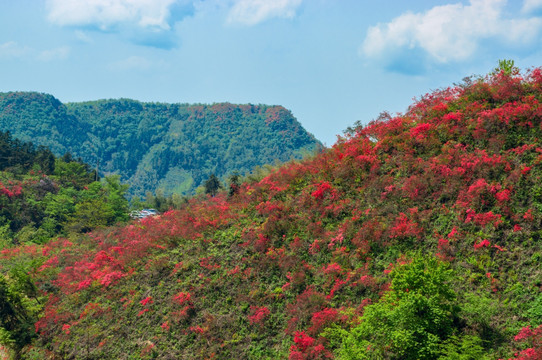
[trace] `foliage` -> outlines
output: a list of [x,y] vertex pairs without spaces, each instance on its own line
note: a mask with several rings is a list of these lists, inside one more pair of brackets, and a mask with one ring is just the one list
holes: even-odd
[[509,59],[503,59],[498,61],[498,67],[493,71],[493,75],[495,75],[501,72],[506,75],[508,76],[517,75],[519,72],[519,70],[515,65],[514,61]]
[[441,353],[440,360],[471,360],[475,359],[484,360],[488,360],[491,358],[487,355],[483,345],[483,341],[478,336],[465,334],[461,337],[453,336],[449,337],[446,341],[441,344]]
[[219,179],[218,179],[214,173],[204,182],[205,193],[209,195],[214,196],[216,195],[221,186]]
[[378,303],[365,307],[363,316],[359,319],[360,324],[352,329],[343,340],[343,344],[339,353],[341,359],[390,358],[399,359],[436,359],[440,352],[439,345],[453,333],[454,324],[458,311],[455,305],[456,296],[450,284],[451,275],[445,264],[432,257],[415,257],[411,263],[399,266],[392,271],[390,289],[381,299]]
[[[0,164],[0,207],[0,244],[4,247],[9,247],[17,243],[44,243],[56,235],[66,235],[68,227],[88,231],[96,227],[111,225],[118,221],[128,220],[128,202],[125,197],[127,186],[121,184],[118,176],[105,177],[102,182],[96,181],[96,174],[88,165],[73,159],[69,153],[60,158],[55,158],[50,150],[41,147],[35,148],[33,144],[15,139],[8,133],[0,133],[0,152],[4,157]],[[85,224],[85,210],[99,213],[100,219]]]
[[229,178],[229,191],[227,195],[232,196],[239,192],[240,186],[241,185],[240,180],[240,176],[238,172],[234,172]]
[[542,325],[541,325],[534,329],[529,326],[522,328],[519,332],[514,338],[515,341],[521,343],[526,343],[527,347],[520,351],[514,354],[515,358],[510,360],[536,360],[542,358]]
[[[35,324],[36,337],[20,351],[21,358],[172,359],[327,359],[344,357],[467,359],[533,359],[540,355],[541,233],[542,215],[542,146],[542,69],[533,69],[524,74],[500,71],[422,96],[403,114],[382,116],[366,126],[352,128],[331,148],[309,158],[274,167],[260,167],[240,181],[236,192],[230,196],[228,188],[211,197],[202,195],[175,202],[176,208],[157,216],[57,238],[42,244],[23,244],[0,251],[0,272],[5,275],[18,263],[30,264],[25,269],[44,305]],[[71,211],[89,212],[96,199],[108,199],[107,183],[90,183],[78,191],[75,182],[65,190],[56,189],[57,203],[46,199],[48,217],[72,223],[79,220]],[[20,200],[12,184],[4,181],[4,204]],[[33,294],[32,286],[16,286],[20,294]],[[1,227],[1,238],[12,236],[12,228]],[[165,195],[147,199],[164,205]],[[27,234],[40,228],[25,228]]]
[[18,138],[49,147],[58,156],[68,151],[89,164],[96,165],[101,174],[119,174],[123,182],[130,184],[130,194],[142,197],[148,192],[155,193],[159,189],[167,196],[174,194],[191,195],[213,173],[223,181],[231,172],[247,173],[256,166],[303,157],[322,146],[311,134],[307,133],[289,111],[280,106],[219,104],[203,105],[144,103],[128,99],[106,100],[63,104],[50,95],[37,93],[11,92],[0,94],[0,129],[9,130]]
[[[24,346],[30,344],[33,337],[35,337],[34,327],[34,323],[37,319],[37,315],[41,307],[36,296],[36,291],[32,283],[26,278],[26,274],[17,274],[16,268],[9,273],[12,277],[8,278],[0,273],[0,342],[10,347],[18,354]],[[27,297],[30,295],[35,297],[32,300]],[[20,278],[16,275],[22,275],[23,279]]]

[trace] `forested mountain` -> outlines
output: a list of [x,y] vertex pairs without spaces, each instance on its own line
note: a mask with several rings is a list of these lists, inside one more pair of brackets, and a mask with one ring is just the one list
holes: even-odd
[[311,158],[286,164],[266,176],[212,196],[200,195],[189,200],[182,208],[126,225],[61,238],[42,245],[28,244],[0,251],[0,342],[16,357],[27,359],[287,359],[500,359],[533,360],[542,358],[542,108],[542,69],[535,69],[523,75],[514,67],[504,67],[483,78],[474,78],[454,87],[429,93],[413,104],[405,114],[392,117],[385,114],[368,125],[351,128],[337,144]]
[[147,103],[126,99],[63,104],[51,95],[25,92],[0,93],[0,130],[9,131],[19,139],[47,146],[59,157],[67,151],[98,168],[100,174],[119,174],[122,180],[129,183],[131,195],[143,195],[148,191],[154,192],[160,188],[165,195],[174,193],[190,194],[212,174],[223,179],[234,171],[245,173],[257,166],[278,161],[282,162],[311,153],[322,146],[313,136],[306,132],[289,111],[281,106],[220,104],[206,105]]

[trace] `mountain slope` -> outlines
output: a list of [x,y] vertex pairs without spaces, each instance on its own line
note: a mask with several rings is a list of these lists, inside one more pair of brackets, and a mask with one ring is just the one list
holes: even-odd
[[67,114],[66,107],[57,99],[50,95],[30,92],[26,93],[16,92],[11,92],[7,93],[0,93],[0,130],[5,131],[9,131],[14,137],[23,141],[31,141],[38,145],[43,145],[48,146],[56,155],[63,155],[76,143],[71,139],[73,138],[65,135],[72,133],[80,136],[84,135],[87,131],[78,120]]
[[218,104],[208,105],[145,103],[127,99],[62,104],[50,95],[34,93],[0,93],[0,129],[9,130],[15,137],[50,147],[56,154],[61,155],[68,151],[90,164],[99,164],[99,171],[104,174],[118,173],[130,185],[132,194],[142,196],[148,191],[153,192],[160,188],[167,196],[173,193],[191,193],[213,173],[222,178],[235,171],[245,173],[260,165],[297,158],[318,148],[320,144],[314,137],[306,132],[288,110],[279,106]]
[[412,105],[404,115],[382,117],[367,126],[357,128],[331,148],[310,159],[282,166],[259,182],[244,183],[235,194],[193,198],[184,208],[125,226],[70,239],[60,239],[41,248],[18,248],[1,252],[3,268],[32,259],[41,263],[31,275],[47,298],[44,310],[36,325],[37,337],[21,354],[26,358],[163,359],[381,359],[539,359],[542,354],[542,271],[541,267],[542,177],[542,70],[536,69],[524,75],[502,71],[455,87],[428,94]]

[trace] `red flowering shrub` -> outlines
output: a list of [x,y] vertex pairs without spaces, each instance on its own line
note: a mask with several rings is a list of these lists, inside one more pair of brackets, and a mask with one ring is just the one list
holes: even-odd
[[[542,75],[538,69],[521,81],[497,75],[427,94],[413,104],[405,114],[385,115],[365,126],[352,129],[331,148],[300,162],[293,162],[261,174],[237,188],[235,196],[196,197],[155,218],[51,242],[43,246],[0,249],[0,271],[7,273],[14,265],[36,257],[36,268],[28,271],[44,294],[44,311],[35,326],[40,335],[36,342],[45,344],[52,357],[86,357],[86,345],[95,357],[138,357],[151,342],[155,347],[144,356],[179,358],[200,357],[269,358],[322,359],[342,354],[344,331],[371,325],[370,330],[351,334],[361,353],[383,358],[409,358],[399,349],[408,348],[417,355],[412,358],[472,358],[479,345],[488,356],[498,357],[515,346],[507,328],[515,321],[533,321],[538,318],[541,208],[542,120]],[[439,258],[453,277],[445,281],[420,281],[436,274],[431,266],[403,279],[408,286],[392,287],[392,278],[418,254]],[[523,331],[518,355],[528,360],[537,354],[535,328]],[[440,287],[452,288],[457,297],[447,297],[442,311],[428,300]],[[14,195],[0,194],[4,205],[18,202],[15,184],[4,184]],[[361,317],[374,317],[373,323],[362,325]],[[418,329],[426,327],[431,336],[423,337]],[[424,320],[429,316],[437,320],[430,324]],[[445,323],[446,331],[437,330]]]
[[321,344],[317,344],[315,339],[309,336],[305,333],[301,331],[297,331],[294,336],[294,345],[291,346],[290,351],[289,360],[308,360],[325,359],[329,359],[333,358],[332,354]]
[[[413,237],[419,237],[423,230],[417,223],[412,220],[404,213],[400,213],[396,219],[391,230],[390,238],[408,237],[412,236]],[[417,209],[411,209],[411,214],[417,214]]]
[[323,310],[313,313],[311,320],[311,327],[307,330],[310,334],[317,335],[321,330],[335,322],[338,318],[338,314],[337,310],[330,308],[324,308]]
[[248,318],[251,324],[255,325],[253,324],[261,325],[265,319],[269,316],[270,312],[270,310],[266,307],[257,307],[251,306],[251,311],[252,313]]
[[508,360],[538,360],[542,359],[542,324],[535,329],[531,329],[531,327],[527,326],[521,329],[519,333],[513,338],[517,342],[525,343],[528,347],[515,354],[515,357]]
[[148,304],[152,304],[154,302],[152,298],[152,297],[148,296],[150,297],[147,297],[140,301],[140,303],[142,306],[146,306]]
[[510,190],[506,189],[503,190],[495,194],[495,198],[500,202],[505,202],[510,200]]
[[293,334],[298,327],[308,325],[313,313],[321,310],[326,303],[325,296],[321,293],[317,292],[313,287],[309,287],[296,297],[296,301],[289,304],[285,307],[290,318],[289,326],[286,331],[290,334]]
[[489,241],[490,240],[485,239],[478,243],[475,243],[474,245],[474,249],[480,249],[484,247],[489,247],[491,245]]
[[191,295],[192,294],[188,293],[181,292],[179,293],[173,297],[174,301],[176,301],[178,304],[183,305],[186,303],[190,303],[191,301]]
[[426,138],[426,134],[432,127],[432,125],[428,123],[422,123],[410,129],[410,133],[412,137],[416,139],[417,141],[421,141]]
[[331,263],[329,264],[323,268],[323,272],[326,274],[332,274],[332,275],[336,274],[340,274],[342,273],[342,269],[340,265],[336,263]]

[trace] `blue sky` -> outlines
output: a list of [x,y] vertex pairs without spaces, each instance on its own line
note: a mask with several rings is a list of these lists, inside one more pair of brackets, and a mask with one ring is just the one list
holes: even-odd
[[124,97],[145,101],[191,103],[207,103],[222,102],[282,105],[291,110],[304,127],[329,146],[335,142],[337,136],[357,120],[366,123],[385,111],[392,113],[404,112],[413,99],[433,90],[460,82],[465,76],[486,74],[496,66],[499,59],[512,59],[522,69],[542,66],[542,0],[503,0],[437,1],[413,0],[102,0],[0,0],[0,91],[38,91],[52,94],[64,102]]

